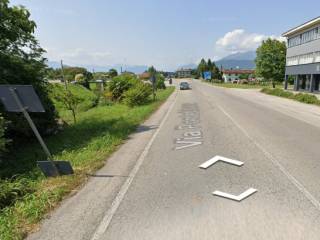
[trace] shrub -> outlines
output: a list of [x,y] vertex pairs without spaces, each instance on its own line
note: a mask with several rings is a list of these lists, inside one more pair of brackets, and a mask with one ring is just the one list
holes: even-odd
[[126,92],[125,91],[124,98],[125,96],[124,100],[125,104],[126,104],[131,107],[134,106],[145,104],[148,100],[152,92],[152,87],[148,84],[140,83]]
[[25,178],[18,178],[20,179],[5,180],[1,180],[0,178],[0,210],[15,203],[18,200],[26,194],[35,191],[35,187],[32,181],[28,180]]
[[[29,113],[41,133],[47,133],[48,129],[52,129],[56,127],[56,113],[53,105],[48,96],[48,82],[44,79],[45,67],[45,60],[42,56],[45,50],[40,47],[38,42],[34,35],[33,36],[36,26],[35,22],[30,19],[30,14],[28,10],[19,6],[11,6],[7,0],[0,2],[0,23],[0,34],[1,38],[0,49],[0,84],[8,84],[31,85],[34,87],[46,111],[43,113]],[[8,134],[16,139],[21,139],[21,137],[31,136],[33,133],[23,115],[19,113],[8,113],[2,107],[0,111],[5,119],[9,121],[8,128]]]
[[0,115],[0,157],[1,155],[5,150],[5,146],[7,141],[6,142],[5,135],[5,122],[4,118]]
[[320,105],[320,100],[315,96],[310,94],[302,93],[295,94],[291,92],[286,91],[281,89],[276,89],[264,88],[260,91],[262,92],[271,95],[287,98],[293,99],[297,101],[309,104],[316,104]]
[[112,100],[115,101],[121,101],[124,97],[124,93],[139,82],[139,80],[134,76],[128,74],[124,74],[113,78],[110,82],[109,85],[109,89],[112,95]]
[[156,77],[156,89],[166,89],[165,80],[165,79],[161,74],[157,74]]
[[64,104],[65,109],[70,110],[72,113],[74,123],[76,123],[76,113],[78,109],[78,106],[80,102],[80,98],[74,94],[68,89],[69,90],[64,89],[64,90],[59,92],[55,92],[54,97],[55,99],[63,104]]
[[293,97],[298,101],[310,104],[316,104],[320,102],[316,96],[308,94],[300,93],[297,94]]
[[[70,84],[68,86],[68,90],[79,99],[80,102],[78,106],[78,110],[81,111],[85,111],[91,108],[96,106],[98,103],[98,96],[91,91],[84,87],[80,85],[76,85]],[[52,84],[50,88],[50,97],[53,101],[55,105],[55,106],[59,111],[64,110],[66,110],[64,103],[54,96],[59,95],[59,93],[66,91],[65,90],[65,86],[61,84]]]

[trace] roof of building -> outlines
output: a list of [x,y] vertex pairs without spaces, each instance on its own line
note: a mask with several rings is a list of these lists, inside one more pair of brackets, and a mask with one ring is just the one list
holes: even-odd
[[151,76],[152,75],[148,72],[144,72],[144,73],[138,75],[140,79],[149,79]]
[[180,68],[182,69],[178,69],[177,72],[180,71],[192,71],[192,69],[184,68]]
[[241,69],[223,69],[222,72],[226,74],[252,74],[256,71],[255,70]]
[[318,17],[313,19],[294,28],[293,28],[282,34],[283,37],[288,37],[298,32],[309,28],[315,25],[320,23],[320,16]]

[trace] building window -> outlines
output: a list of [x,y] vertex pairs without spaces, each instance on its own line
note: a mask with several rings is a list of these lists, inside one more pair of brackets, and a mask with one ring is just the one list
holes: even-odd
[[299,58],[299,64],[306,64],[313,63],[313,53],[311,53],[309,54],[301,55]]
[[297,56],[293,56],[295,57],[288,57],[287,60],[287,66],[292,66],[300,64],[299,63],[299,57]]
[[302,64],[309,64],[315,62],[320,62],[320,52],[316,52],[318,53],[310,53],[302,55],[290,57],[287,58],[287,66],[292,66]]
[[288,39],[288,47],[292,47],[306,43],[317,39],[320,38],[319,28],[317,27],[310,30],[299,35]]
[[316,52],[315,54],[315,58],[314,62],[320,62],[320,52]]

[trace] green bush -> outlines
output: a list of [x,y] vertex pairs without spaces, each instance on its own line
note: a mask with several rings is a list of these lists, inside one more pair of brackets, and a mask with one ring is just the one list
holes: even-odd
[[[48,82],[44,79],[45,67],[45,58],[42,56],[45,51],[40,47],[38,42],[34,35],[36,23],[30,19],[30,12],[22,6],[13,6],[6,0],[0,2],[0,60],[0,84],[32,85],[37,93],[46,111],[43,113],[31,113],[30,115],[41,133],[47,133],[56,127],[56,114],[54,106],[48,96]],[[3,116],[8,122],[8,127],[7,134],[15,140],[21,140],[22,137],[26,137],[34,135],[23,115],[19,113],[8,113],[1,106],[0,110]]]
[[5,138],[5,122],[4,118],[0,115],[0,157],[1,155],[5,150],[5,146],[7,141]]
[[128,74],[125,74],[115,77],[110,81],[109,86],[109,90],[111,93],[113,102],[114,101],[121,101],[124,97],[124,93],[130,89],[132,87],[136,85],[139,81],[135,76]]
[[295,100],[309,104],[318,104],[320,101],[316,96],[308,94],[300,93],[299,93],[294,96],[294,98]]
[[297,101],[309,104],[315,104],[320,105],[320,101],[316,96],[309,94],[305,93],[301,93],[295,94],[294,93],[277,88],[273,89],[268,88],[264,88],[260,91],[262,92],[271,95],[287,98],[296,100]]
[[[78,111],[86,111],[93,107],[97,106],[99,100],[97,95],[93,92],[84,87],[80,85],[74,84],[69,84],[68,86],[68,90],[75,96],[79,99]],[[65,92],[65,86],[61,84],[52,84],[51,86],[49,95],[58,111],[60,111],[67,110],[65,106],[64,102],[60,101],[59,98],[56,98],[59,94]]]
[[25,178],[18,178],[20,179],[5,180],[1,180],[0,178],[0,210],[4,208],[14,204],[17,200],[21,199],[25,194],[33,192],[36,190],[34,185],[33,182]]
[[156,89],[166,89],[165,80],[165,79],[162,74],[157,74],[156,77]]
[[124,97],[124,103],[130,107],[144,104],[149,100],[149,96],[150,96],[152,92],[152,88],[149,84],[141,83],[137,84],[137,85],[125,92]]

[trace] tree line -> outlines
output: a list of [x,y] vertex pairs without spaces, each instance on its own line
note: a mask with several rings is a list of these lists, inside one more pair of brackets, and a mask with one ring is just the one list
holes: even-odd
[[210,58],[206,61],[205,59],[201,59],[200,63],[198,64],[197,68],[194,73],[195,77],[198,78],[204,78],[204,73],[207,72],[211,72],[211,79],[221,80],[222,79],[222,75],[221,71],[211,59]]
[[[256,57],[255,61],[256,67],[254,76],[270,82],[274,88],[276,84],[283,82],[285,73],[286,59],[286,51],[287,47],[285,42],[270,38],[263,41],[261,45],[257,48],[256,53]],[[219,69],[211,59],[206,60],[202,58],[197,67],[193,72],[194,78],[204,78],[204,72],[211,72],[212,80],[222,80],[222,65]],[[238,79],[248,79],[249,75],[247,74],[241,74]]]

